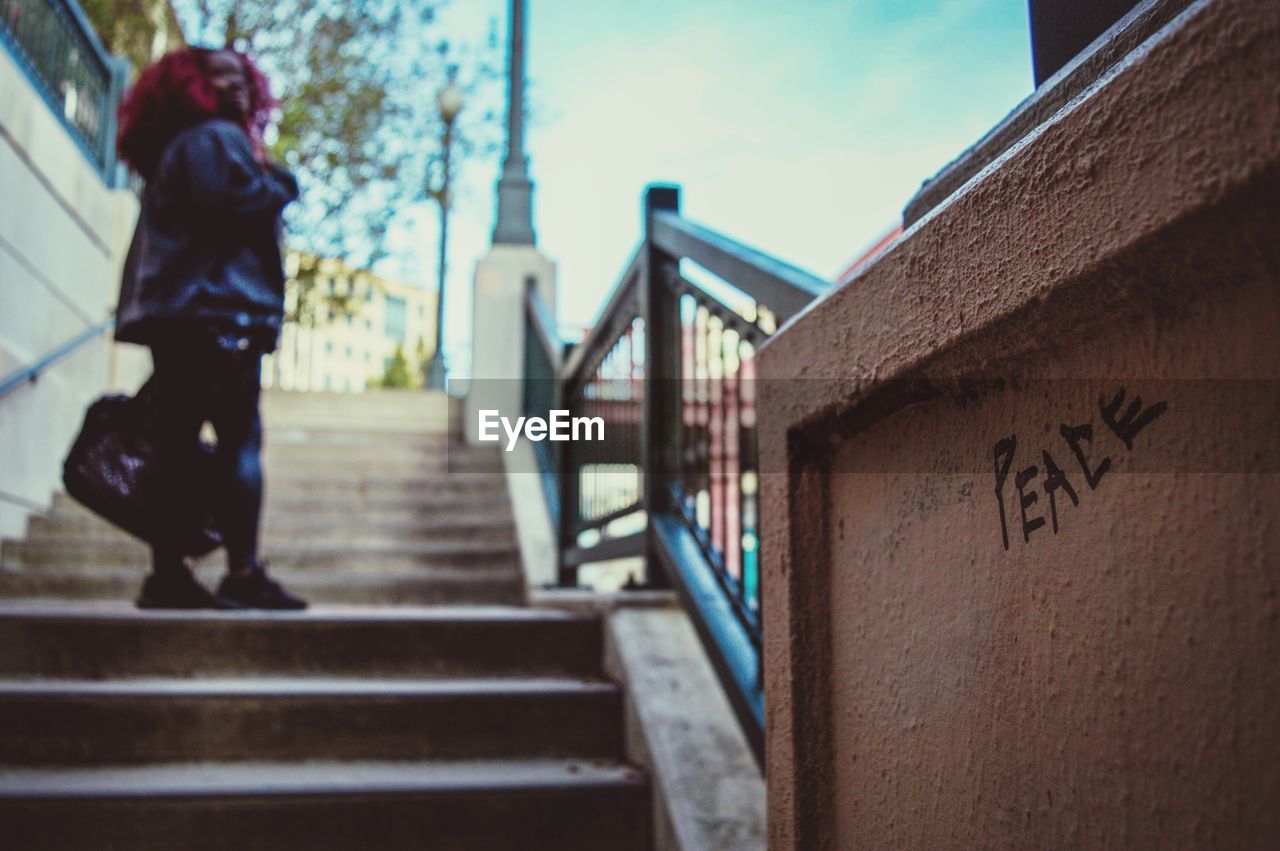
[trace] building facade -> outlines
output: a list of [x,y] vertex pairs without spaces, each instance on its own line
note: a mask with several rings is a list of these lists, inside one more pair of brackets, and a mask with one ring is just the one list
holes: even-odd
[[286,319],[277,353],[264,359],[263,385],[298,391],[361,392],[372,386],[422,387],[424,369],[435,342],[435,294],[419,287],[348,266],[339,260],[315,257],[291,250],[286,259]]

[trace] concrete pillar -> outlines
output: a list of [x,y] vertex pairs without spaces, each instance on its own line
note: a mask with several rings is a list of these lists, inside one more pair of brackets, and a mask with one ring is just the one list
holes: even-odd
[[465,407],[464,429],[468,442],[477,443],[477,412],[482,409],[496,409],[513,418],[519,415],[523,392],[526,280],[535,279],[537,291],[554,315],[556,308],[556,265],[532,245],[496,245],[477,262],[474,280],[472,355],[472,381]]

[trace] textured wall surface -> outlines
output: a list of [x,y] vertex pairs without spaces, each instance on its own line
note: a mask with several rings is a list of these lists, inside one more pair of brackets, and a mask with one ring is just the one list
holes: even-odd
[[[948,395],[909,408],[841,446],[832,459],[829,488],[833,781],[838,792],[835,831],[840,847],[1255,847],[1280,833],[1280,569],[1278,425],[1280,421],[1280,288],[1262,279],[1203,300],[1190,314],[1125,324],[1060,352],[1018,385],[955,399]],[[1131,449],[1104,423],[1098,400],[1128,390],[1119,419],[1137,393],[1144,409],[1168,406],[1133,437]],[[1083,468],[1060,430],[1062,425],[1093,425]],[[994,446],[1013,435],[1017,442],[998,499]],[[1155,375],[1202,376],[1209,372],[1218,380],[1150,380]],[[1019,490],[1017,476],[1034,467]]]
[[[127,192],[110,190],[6,50],[0,48],[0,377],[26,366],[107,318],[118,295],[119,273],[137,209],[136,200]],[[0,399],[0,444],[5,450],[0,465],[0,536],[21,533],[27,513],[46,503],[60,479],[62,459],[81,421],[85,404],[109,384],[135,385],[150,363],[147,355],[136,347],[116,347],[103,337],[57,365],[36,383]]]
[[761,354],[764,503],[781,509],[764,514],[767,735],[771,848],[787,849],[915,847],[1264,847],[1280,834],[1280,672],[1280,529],[1280,343],[1280,5],[1206,0],[1193,6],[1097,84],[909,231],[893,250],[784,328]]

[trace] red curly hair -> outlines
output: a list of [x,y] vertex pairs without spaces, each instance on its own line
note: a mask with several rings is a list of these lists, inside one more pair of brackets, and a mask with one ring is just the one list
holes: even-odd
[[[217,95],[210,84],[206,68],[209,57],[223,50],[189,47],[170,52],[144,69],[119,106],[117,144],[120,158],[145,178],[152,175],[166,146],[179,132],[202,121],[219,115]],[[236,53],[244,65],[249,85],[250,107],[241,124],[257,149],[276,103],[271,94],[268,81],[248,55],[227,47],[226,52]]]

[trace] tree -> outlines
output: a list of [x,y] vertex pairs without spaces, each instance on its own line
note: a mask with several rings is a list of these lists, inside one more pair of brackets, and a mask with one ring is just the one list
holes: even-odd
[[332,0],[175,0],[175,5],[193,43],[234,45],[251,53],[272,80],[283,103],[276,136],[267,140],[273,155],[298,173],[303,199],[290,210],[290,243],[316,256],[342,258],[352,266],[368,268],[384,255],[387,228],[406,205],[426,198],[426,173],[438,156],[442,131],[433,96],[452,68],[479,108],[463,111],[467,121],[456,129],[455,161],[495,150],[497,55],[496,25],[482,47],[453,43],[439,36],[436,15],[441,0],[367,0],[358,4]]
[[397,344],[392,356],[386,366],[384,374],[377,386],[384,388],[398,388],[405,389],[417,386],[413,372],[409,369],[409,364],[404,352],[402,345]]
[[103,44],[110,52],[127,58],[135,73],[167,51],[180,46],[183,42],[182,32],[172,8],[166,0],[81,0],[80,4]]

